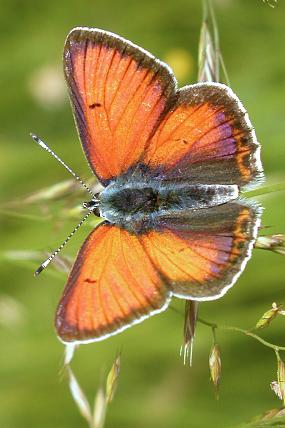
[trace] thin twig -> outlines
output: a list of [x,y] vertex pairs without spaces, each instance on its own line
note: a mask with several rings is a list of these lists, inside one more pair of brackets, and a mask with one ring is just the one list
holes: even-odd
[[260,187],[256,189],[252,190],[242,193],[242,196],[249,198],[260,196],[275,192],[285,190],[285,182],[281,183],[279,183],[266,186]]
[[217,325],[217,324],[206,321],[200,318],[196,320],[202,324],[203,324],[212,328],[212,330],[218,329],[221,330],[226,330],[239,332],[251,337],[263,344],[263,345],[272,349],[276,352],[281,351],[285,351],[285,347],[279,346],[280,345],[275,345],[263,339],[259,336],[252,332],[238,327],[233,326]]
[[25,219],[27,220],[44,222],[50,219],[50,216],[37,216],[29,214],[21,213],[14,211],[0,208],[0,215],[4,215],[21,219]]

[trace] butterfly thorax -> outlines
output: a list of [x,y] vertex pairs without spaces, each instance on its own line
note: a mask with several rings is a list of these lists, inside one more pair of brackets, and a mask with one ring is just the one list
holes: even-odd
[[153,226],[158,216],[168,214],[176,214],[183,210],[194,210],[222,204],[238,197],[238,187],[234,185],[225,185],[213,184],[213,185],[165,182],[156,178],[146,178],[138,180],[134,177],[127,176],[122,179],[120,178],[110,183],[99,195],[99,207],[100,216],[109,222],[120,226],[132,232],[139,232]]

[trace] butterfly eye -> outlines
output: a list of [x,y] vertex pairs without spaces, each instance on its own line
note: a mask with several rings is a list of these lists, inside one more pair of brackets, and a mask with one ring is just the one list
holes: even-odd
[[88,210],[93,211],[93,210],[97,205],[96,203],[96,206],[93,200],[90,201],[84,202],[83,201],[82,206],[83,208]]
[[84,202],[83,201],[82,207],[87,210],[88,210],[90,214],[92,212],[95,216],[100,217],[99,202],[99,200],[95,198],[90,201]]
[[84,209],[89,209],[87,210],[94,211],[99,205],[99,199],[96,197],[97,195],[94,196],[91,201],[83,202],[82,205]]

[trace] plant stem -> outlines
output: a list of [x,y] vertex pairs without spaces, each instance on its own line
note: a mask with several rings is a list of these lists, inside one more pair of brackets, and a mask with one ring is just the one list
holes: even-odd
[[51,217],[45,216],[38,216],[22,213],[18,213],[20,212],[4,209],[0,208],[0,215],[4,215],[21,219],[24,219],[34,221],[38,221],[43,222],[49,219]]
[[249,198],[260,196],[274,192],[285,190],[285,182],[281,183],[279,183],[266,186],[260,187],[256,189],[252,190],[242,193],[242,196]]
[[204,320],[198,317],[197,321],[201,323],[214,329],[226,330],[239,332],[251,337],[263,344],[263,345],[272,349],[276,352],[281,351],[285,351],[285,347],[279,346],[280,345],[275,345],[263,339],[259,336],[252,332],[238,327],[232,326],[221,326]]

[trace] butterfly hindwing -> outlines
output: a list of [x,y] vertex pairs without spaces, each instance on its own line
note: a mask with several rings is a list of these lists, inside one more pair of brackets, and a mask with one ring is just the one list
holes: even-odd
[[125,172],[140,159],[161,115],[175,92],[176,82],[169,68],[164,64],[142,49],[123,39],[111,33],[96,29],[80,28],[74,28],[67,37],[64,52],[64,69],[76,122],[85,154],[92,169],[103,184],[107,184],[109,180]]
[[238,98],[227,86],[217,83],[203,83],[186,87],[179,90],[177,100],[162,120],[144,155],[144,161],[151,169],[159,172],[162,179],[170,181],[188,181],[192,183],[209,184],[235,184],[241,187],[259,181],[262,177],[262,168],[260,160],[260,147],[256,139],[255,133],[244,108]]
[[170,293],[157,271],[146,254],[138,238],[119,227],[108,224],[101,224],[89,235],[79,252],[57,310],[56,319],[56,328],[59,336],[63,342],[84,342],[100,340],[111,334],[116,333],[133,324],[141,321],[147,317],[166,308]]
[[260,222],[261,211],[260,207],[240,201],[225,204],[211,208],[182,212],[174,217],[165,215],[157,218],[155,228],[142,235],[140,239],[149,257],[171,289],[173,294],[179,297],[202,301],[219,298],[233,285],[244,268],[249,257],[257,234],[257,230]]

